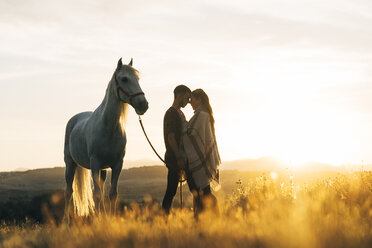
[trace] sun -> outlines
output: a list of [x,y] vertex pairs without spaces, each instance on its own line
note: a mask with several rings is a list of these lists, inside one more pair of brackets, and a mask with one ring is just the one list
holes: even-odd
[[332,111],[325,106],[297,99],[283,97],[282,100],[264,107],[260,106],[244,115],[232,115],[227,112],[219,114],[217,106],[216,117],[216,128],[218,142],[223,159],[254,158],[266,156],[274,157],[290,165],[294,168],[299,168],[308,162],[320,162],[332,165],[339,165],[343,164],[350,149],[355,143],[351,132],[345,132],[353,129],[352,121],[345,115],[331,115]]
[[291,51],[282,51],[276,56],[263,53],[257,54],[258,58],[252,59],[252,55],[246,58],[248,64],[242,68],[235,64],[233,77],[234,85],[228,85],[226,92],[232,88],[239,89],[228,95],[224,93],[219,96],[222,101],[214,102],[214,106],[219,144],[223,147],[221,154],[229,159],[248,158],[256,158],[266,156],[272,156],[298,167],[307,162],[319,162],[334,165],[340,165],[354,161],[361,153],[361,142],[357,137],[361,135],[361,130],[366,128],[357,122],[348,109],[339,107],[339,102],[343,99],[337,99],[326,97],[326,93],[332,93],[330,89],[334,81],[343,82],[340,72],[318,67],[310,67],[306,63],[290,61]]

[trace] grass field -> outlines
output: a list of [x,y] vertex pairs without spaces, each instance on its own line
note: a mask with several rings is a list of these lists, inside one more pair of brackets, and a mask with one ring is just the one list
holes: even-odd
[[89,220],[78,220],[69,226],[57,223],[52,219],[46,224],[36,224],[30,221],[20,225],[8,223],[3,223],[0,228],[0,246],[7,247],[194,247],[352,247],[372,247],[372,173],[365,171],[348,174],[341,174],[308,182],[297,182],[296,177],[266,173],[244,180],[237,180],[232,192],[228,194],[218,192],[219,214],[207,212],[195,220],[189,206],[181,212],[177,207],[172,214],[167,218],[162,215],[157,202],[152,202],[149,198],[143,205],[133,204],[126,208],[117,216],[104,216],[93,218]]

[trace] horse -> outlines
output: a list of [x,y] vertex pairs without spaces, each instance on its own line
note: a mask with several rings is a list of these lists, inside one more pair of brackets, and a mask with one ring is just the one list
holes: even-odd
[[[148,103],[142,90],[139,85],[139,73],[133,66],[133,58],[128,65],[123,65],[121,57],[106,90],[105,96],[101,104],[96,108],[94,112],[83,112],[75,115],[68,122],[66,127],[64,149],[64,160],[66,165],[65,174],[66,185],[65,196],[65,218],[69,222],[71,202],[72,200],[74,207],[74,212],[79,216],[87,216],[104,210],[103,190],[106,177],[106,170],[111,168],[112,172],[111,179],[111,186],[109,194],[110,202],[110,212],[116,213],[116,205],[118,192],[117,187],[118,179],[122,169],[126,143],[126,133],[124,127],[127,111],[130,104],[138,115],[142,115],[148,110]],[[93,178],[93,190],[91,184]]]

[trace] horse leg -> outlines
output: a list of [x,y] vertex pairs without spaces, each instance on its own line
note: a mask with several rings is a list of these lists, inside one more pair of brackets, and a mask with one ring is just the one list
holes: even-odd
[[102,194],[100,186],[100,164],[98,160],[93,158],[90,161],[90,163],[92,175],[94,187],[93,192],[93,197],[95,205],[96,210],[99,214],[100,212],[100,205],[102,198]]
[[64,221],[66,221],[68,224],[70,221],[70,205],[72,198],[73,189],[72,186],[74,178],[75,171],[77,166],[75,162],[73,161],[71,157],[67,158],[65,158],[66,165],[65,176],[66,183],[65,198],[65,202]]
[[119,163],[114,167],[112,167],[111,187],[110,190],[109,196],[110,200],[110,213],[114,215],[116,215],[116,207],[117,201],[118,187],[117,185],[120,173],[121,173],[122,167],[122,161]]
[[104,198],[105,193],[104,195],[105,189],[105,184],[107,173],[107,171],[105,170],[100,170],[100,182],[99,180],[100,186],[102,197],[102,199],[101,204],[102,204],[101,208],[102,208],[104,213],[106,213],[106,211],[104,201],[105,196]]

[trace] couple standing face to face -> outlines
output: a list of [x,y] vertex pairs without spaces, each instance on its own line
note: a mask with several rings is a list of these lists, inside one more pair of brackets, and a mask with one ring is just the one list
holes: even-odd
[[[209,119],[214,137],[214,122],[212,109],[210,105],[208,96],[202,89],[198,89],[191,91],[186,85],[178,85],[174,90],[174,99],[171,107],[166,111],[163,122],[164,138],[166,148],[165,159],[165,164],[168,169],[167,186],[162,205],[163,210],[169,215],[173,199],[176,194],[180,177],[180,170],[186,170],[187,177],[187,181],[189,185],[190,191],[194,192],[198,191],[197,187],[192,176],[187,169],[184,155],[181,150],[180,146],[185,125],[186,119],[181,109],[185,107],[189,103],[190,103],[195,112],[200,107],[200,109],[207,112],[210,116]],[[211,195],[209,187],[203,189],[202,195],[206,196]],[[198,195],[197,201],[201,204],[201,197]]]
[[186,106],[189,102],[194,110],[196,110],[202,103],[201,99],[196,97],[191,94],[193,93],[188,92],[187,93],[178,95],[178,100],[180,104],[179,104],[182,108]]

